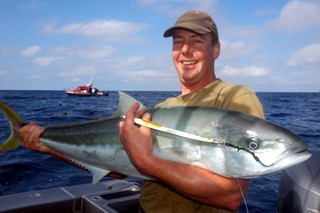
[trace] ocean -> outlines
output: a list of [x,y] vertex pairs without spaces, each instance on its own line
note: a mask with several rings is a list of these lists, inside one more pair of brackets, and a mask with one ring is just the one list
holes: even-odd
[[[114,91],[109,91],[109,96],[99,97],[69,97],[62,91],[10,91],[0,90],[0,100],[6,103],[16,111],[28,122],[34,121],[43,126],[70,123],[111,116],[116,111],[118,103],[118,93]],[[56,158],[43,154],[28,150],[22,147],[5,152],[0,152],[0,196],[3,195],[28,191],[87,183],[91,183],[91,177],[90,173],[74,167]],[[287,128],[304,138],[309,145],[310,149],[320,149],[320,93],[257,93],[263,105],[267,120]],[[249,189],[246,197],[246,201],[250,212],[275,212],[276,206],[277,196],[281,172],[271,173],[251,180]],[[140,91],[128,91],[127,93],[143,103],[149,108],[169,97],[176,96],[180,92]],[[4,115],[0,112],[0,143],[3,143],[10,134],[10,127]],[[242,205],[240,212],[245,212],[245,207]],[[107,176],[104,180],[108,180]]]

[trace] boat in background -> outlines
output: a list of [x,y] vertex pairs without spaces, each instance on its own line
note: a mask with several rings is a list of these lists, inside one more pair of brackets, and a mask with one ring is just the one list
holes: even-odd
[[67,90],[68,89],[63,90],[65,91],[67,95],[72,96],[106,96],[108,95],[108,91],[101,91],[96,88],[93,87],[93,77],[91,81],[89,84],[85,85],[81,85],[79,86],[75,89]]

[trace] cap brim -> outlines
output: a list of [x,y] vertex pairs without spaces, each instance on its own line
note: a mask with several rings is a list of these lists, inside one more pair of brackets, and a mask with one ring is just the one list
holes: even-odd
[[178,29],[182,29],[194,32],[198,34],[202,34],[203,35],[207,34],[211,32],[211,30],[203,26],[197,24],[189,23],[184,23],[182,24],[177,24],[174,26],[166,30],[163,35],[165,38],[170,37],[173,35],[174,31]]

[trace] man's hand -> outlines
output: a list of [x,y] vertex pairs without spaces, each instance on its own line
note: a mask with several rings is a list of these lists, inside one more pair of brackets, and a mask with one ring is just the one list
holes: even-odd
[[122,143],[129,157],[135,166],[143,173],[144,168],[147,169],[148,162],[152,158],[153,154],[152,155],[153,146],[151,134],[151,130],[149,128],[141,126],[141,127],[136,126],[134,122],[134,118],[143,116],[142,119],[149,121],[151,116],[143,110],[139,110],[139,104],[135,103],[130,109],[127,113],[124,121],[119,123],[119,132]]
[[28,124],[20,129],[19,132],[20,137],[24,146],[29,149],[45,153],[50,153],[50,149],[47,146],[40,142],[39,138],[43,133],[45,131],[45,127],[40,126],[33,122],[29,124]]

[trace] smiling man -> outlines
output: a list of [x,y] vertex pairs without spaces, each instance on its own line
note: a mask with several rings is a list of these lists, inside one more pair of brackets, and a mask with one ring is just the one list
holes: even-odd
[[[144,212],[184,212],[232,212],[238,209],[243,199],[242,192],[246,193],[249,181],[222,177],[210,171],[189,165],[183,164],[161,159],[153,154],[151,132],[148,128],[134,126],[134,118],[143,116],[143,119],[150,120],[150,115],[138,110],[139,106],[135,104],[127,113],[124,122],[119,123],[119,130],[122,143],[129,157],[138,170],[146,175],[154,177],[157,181],[146,181],[141,190],[140,204]],[[214,64],[220,53],[220,45],[217,28],[211,17],[206,13],[199,11],[189,11],[179,17],[174,26],[170,28],[164,33],[164,37],[173,37],[172,55],[181,86],[181,96],[170,98],[157,105],[157,107],[174,106],[203,106],[235,110],[264,118],[263,108],[254,91],[246,87],[228,83],[216,78]],[[66,160],[66,157],[45,146],[39,139],[45,128],[32,123],[20,128],[20,136],[25,147],[38,151],[50,154]]]
[[[154,155],[152,151],[152,139],[150,130],[145,127],[136,127],[133,118],[142,116],[143,112],[139,111],[137,103],[128,111],[125,121],[119,124],[121,141],[131,160],[142,173],[154,177],[158,181],[146,181],[141,191],[140,203],[142,208],[145,212],[230,212],[238,209],[243,199],[241,192],[246,193],[249,181],[222,177],[209,171],[187,165],[161,159]],[[201,106],[221,108],[239,111],[264,118],[263,108],[254,91],[246,87],[224,82],[216,77],[214,64],[220,53],[220,45],[217,27],[215,23],[207,13],[199,11],[188,11],[177,19],[176,23],[164,33],[164,37],[173,37],[172,56],[181,87],[181,96],[170,98],[157,105],[157,107],[176,106]],[[151,119],[148,114],[144,114],[143,119]]]
[[201,35],[191,32],[184,30],[180,30],[178,29],[173,32],[173,50],[172,52],[174,64],[176,68],[181,84],[182,90],[182,94],[186,94],[199,89],[211,83],[216,79],[215,75],[212,71],[214,68],[214,62],[216,58],[218,58],[220,51],[220,42],[216,41],[212,46],[211,34]]

